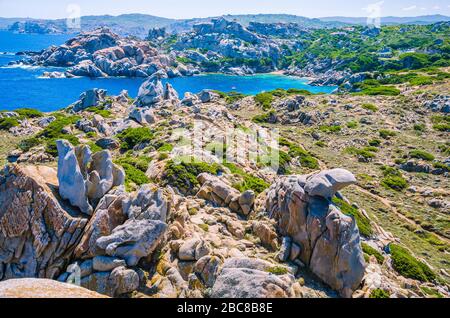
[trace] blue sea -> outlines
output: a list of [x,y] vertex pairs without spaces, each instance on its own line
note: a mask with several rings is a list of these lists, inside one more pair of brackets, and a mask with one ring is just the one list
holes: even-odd
[[[61,45],[73,35],[40,35],[18,34],[0,31],[0,110],[12,110],[23,107],[35,108],[44,111],[54,111],[64,108],[76,101],[81,93],[92,88],[99,88],[106,89],[110,95],[118,95],[122,89],[128,90],[130,96],[135,97],[141,84],[146,79],[112,78],[93,79],[85,78],[63,79],[47,79],[41,77],[44,71],[65,71],[61,68],[35,67],[12,67],[8,66],[9,61],[21,59],[14,53],[24,51],[39,51],[51,45]],[[308,80],[295,77],[290,77],[281,75],[263,74],[252,76],[230,76],[218,74],[209,74],[200,76],[170,79],[166,80],[171,83],[182,97],[186,91],[196,93],[204,89],[213,89],[226,92],[235,91],[247,94],[254,94],[279,88],[287,89],[291,88],[306,89],[315,93],[330,93],[336,87],[316,87],[307,85]]]

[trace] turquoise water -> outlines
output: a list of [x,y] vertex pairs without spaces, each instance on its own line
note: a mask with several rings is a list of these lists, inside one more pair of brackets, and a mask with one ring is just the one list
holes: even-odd
[[[10,67],[6,65],[11,61],[19,58],[10,54],[0,54],[0,110],[11,110],[21,107],[27,107],[36,108],[43,111],[53,111],[66,107],[78,99],[79,95],[86,90],[96,88],[106,89],[110,95],[117,95],[124,89],[129,91],[130,96],[135,97],[141,84],[146,79],[112,78],[93,79],[85,78],[63,79],[46,79],[41,77],[44,71],[62,71],[64,69],[35,67]],[[330,93],[336,87],[316,87],[307,85],[307,80],[288,76],[266,74],[251,76],[230,76],[218,74],[209,74],[200,76],[170,79],[164,81],[169,81],[182,97],[186,91],[196,93],[204,89],[213,89],[226,92],[237,91],[246,94],[254,94],[279,88],[291,88],[306,89],[315,93]],[[14,52],[28,50],[40,50],[53,44],[58,45],[63,43],[71,36],[65,35],[22,35],[5,32],[0,32],[0,52]]]

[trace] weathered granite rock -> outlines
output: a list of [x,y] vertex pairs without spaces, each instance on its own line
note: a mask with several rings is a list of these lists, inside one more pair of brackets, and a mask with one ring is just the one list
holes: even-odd
[[87,193],[88,192],[86,179],[86,172],[85,168],[91,157],[91,151],[87,147],[75,148],[68,142],[63,140],[58,140],[56,143],[58,151],[58,170],[59,192],[62,198],[68,200],[74,206],[79,208],[85,214],[92,215],[93,209],[88,200]]
[[267,194],[266,208],[270,216],[278,221],[278,229],[282,235],[291,237],[293,242],[301,248],[299,258],[305,264],[322,280],[345,297],[350,297],[352,292],[356,290],[364,275],[365,264],[360,244],[360,236],[355,220],[339,211],[329,200],[335,193],[346,185],[354,183],[354,177],[348,172],[340,170],[334,170],[307,176],[293,176],[283,178],[272,186]]
[[214,298],[297,298],[302,297],[301,287],[296,281],[294,276],[290,274],[278,275],[270,273],[275,266],[268,262],[259,259],[239,258],[232,258],[226,260],[213,286],[211,296]]
[[158,103],[162,101],[164,97],[164,88],[159,77],[153,76],[143,83],[139,89],[138,95],[134,104],[139,107],[148,107]]
[[73,105],[73,111],[78,112],[90,107],[96,106],[105,99],[107,92],[106,90],[98,89],[93,89],[85,92],[81,94],[79,100],[74,104]]
[[229,207],[233,211],[244,215],[248,215],[253,207],[256,196],[253,191],[247,191],[242,194],[231,186],[227,184],[218,177],[205,173],[198,175],[198,180],[202,186],[197,195],[197,197],[214,202],[221,206]]
[[58,152],[58,169],[59,191],[62,198],[68,200],[74,206],[79,208],[81,212],[90,215],[94,212],[92,204],[95,206],[101,198],[113,188],[124,184],[125,180],[125,174],[123,169],[112,163],[112,157],[110,152],[105,150],[92,155],[88,146],[83,146],[73,147],[68,141],[62,140],[56,141]]
[[48,279],[43,279],[25,278],[23,279],[13,279],[2,282],[0,282],[0,298],[22,298],[26,299],[33,298],[41,298],[45,299],[52,298],[106,298],[106,296],[75,285],[63,283]]
[[97,256],[93,258],[93,268],[95,271],[104,272],[108,272],[118,267],[122,267],[126,266],[126,262],[123,260],[115,257],[101,256]]
[[194,238],[187,241],[182,244],[179,249],[178,254],[178,258],[183,261],[195,261],[199,260],[210,253],[211,247],[205,242],[203,240]]
[[82,259],[92,258],[101,253],[101,249],[98,248],[96,244],[97,240],[101,237],[110,235],[114,229],[125,222],[127,218],[123,208],[125,203],[128,199],[128,195],[123,190],[119,189],[109,193],[101,199],[94,213],[86,227],[80,242],[75,250],[75,258]]
[[337,192],[346,187],[353,184],[356,184],[357,182],[356,178],[348,171],[344,169],[335,169],[323,171],[310,177],[307,181],[304,189],[309,196],[318,196],[330,199],[334,197]]
[[135,120],[137,122],[142,125],[150,125],[155,123],[156,121],[156,117],[152,109],[142,108],[133,108],[129,115],[129,118]]
[[77,211],[60,199],[57,188],[57,175],[54,169],[42,166],[21,166],[13,165],[7,167],[0,177],[0,265],[1,271],[0,280],[4,279],[34,277],[55,279],[63,270],[72,256],[74,248],[80,239],[87,222],[85,218],[77,217]]
[[119,148],[120,148],[120,143],[116,140],[115,139],[106,137],[107,138],[103,138],[99,139],[96,141],[96,145],[106,150],[115,150]]
[[125,213],[127,214],[129,218],[134,219],[140,220],[144,219],[151,220],[158,220],[164,222],[166,222],[170,209],[170,204],[168,199],[165,194],[163,189],[156,189],[150,185],[143,185],[126,204],[126,209]]
[[166,224],[160,221],[150,220],[140,220],[130,219],[122,225],[115,228],[111,235],[102,237],[97,240],[97,246],[104,251],[108,255],[122,258],[126,260],[128,266],[136,266],[141,258],[149,257],[151,255],[161,242],[164,236],[167,226]]

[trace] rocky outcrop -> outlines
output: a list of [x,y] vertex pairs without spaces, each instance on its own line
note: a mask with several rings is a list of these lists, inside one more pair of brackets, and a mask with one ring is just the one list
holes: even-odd
[[267,194],[266,208],[270,217],[275,219],[278,223],[278,229],[282,235],[290,237],[301,249],[300,260],[310,268],[312,272],[343,296],[350,297],[360,284],[364,274],[365,265],[362,251],[360,245],[360,236],[355,220],[343,214],[330,201],[338,191],[346,186],[356,183],[354,176],[348,171],[341,169],[333,169],[307,176],[294,176],[283,178],[272,186]]
[[48,278],[52,279],[56,278],[67,264],[71,257],[74,249],[81,237],[87,222],[84,218],[77,216],[77,211],[70,206],[60,198],[57,188],[57,177],[55,169],[38,166],[29,166],[21,167],[14,165],[6,168],[0,178],[0,280],[29,277]]
[[[163,87],[160,74],[156,74],[141,85],[134,105],[138,107],[151,107],[158,104],[162,102],[168,102],[175,106],[179,105],[179,96],[175,89],[167,82]],[[133,116],[136,118],[143,117],[141,116]],[[133,110],[134,114],[137,110]]]
[[107,91],[102,89],[93,89],[85,92],[81,94],[79,100],[73,104],[73,109],[76,113],[90,107],[98,106],[100,102],[106,101],[105,100],[105,96],[106,98]]
[[197,195],[197,197],[213,202],[221,206],[229,207],[233,211],[245,215],[249,215],[253,207],[256,196],[253,191],[248,191],[241,193],[217,177],[205,173],[198,176],[198,180],[202,186]]
[[92,215],[93,209],[97,204],[99,200],[113,188],[124,184],[125,180],[125,175],[124,171],[112,162],[111,153],[107,150],[99,152],[93,155],[88,146],[73,147],[69,142],[62,140],[57,140],[58,156],[58,169],[59,191],[62,198],[67,200],[75,207],[79,208],[82,213]]
[[287,269],[281,270],[286,274],[272,274],[280,270],[274,265],[264,260],[245,258],[231,258],[226,260],[213,286],[211,296],[214,298],[298,298],[302,296],[301,287],[296,281],[294,276],[288,273]]
[[119,257],[126,260],[128,266],[136,266],[141,258],[150,256],[155,250],[161,242],[164,236],[167,226],[166,224],[160,221],[150,220],[140,220],[130,219],[124,224],[115,228],[109,236],[105,236],[98,239],[96,244],[100,249],[104,250],[107,255],[112,256]]
[[438,95],[432,100],[425,101],[423,105],[427,108],[434,112],[441,112],[446,114],[450,114],[450,96],[446,95]]
[[98,293],[75,285],[58,282],[54,280],[26,278],[24,279],[13,279],[1,282],[0,283],[0,298],[24,298],[22,299],[39,298],[45,299],[52,298],[58,299],[65,298],[90,298],[105,298],[107,297]]

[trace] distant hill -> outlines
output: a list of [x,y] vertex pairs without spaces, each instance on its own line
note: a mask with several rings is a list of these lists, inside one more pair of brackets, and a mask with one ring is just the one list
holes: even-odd
[[[215,17],[205,18],[198,18],[178,20],[143,14],[126,14],[117,16],[106,15],[92,16],[85,16],[81,18],[81,31],[89,31],[98,27],[103,26],[111,28],[113,32],[117,33],[123,36],[134,35],[142,38],[147,35],[149,29],[165,27],[170,32],[178,33],[190,30],[194,24],[209,21]],[[251,22],[270,23],[295,23],[306,28],[315,28],[338,27],[348,25],[365,24],[367,19],[362,17],[328,17],[316,19],[286,14],[257,14],[255,15],[227,15],[221,16],[227,19],[236,21],[246,26]],[[65,19],[49,20],[39,20],[28,18],[0,18],[0,29],[6,29],[11,28],[12,31],[28,33],[73,33],[74,31],[67,28]],[[450,17],[439,15],[430,15],[432,16],[409,17],[386,17],[382,18],[382,23],[386,25],[399,24],[429,24],[444,21],[450,21]]]
[[[384,25],[409,24],[431,24],[446,21],[450,21],[450,17],[441,15],[427,15],[429,16],[405,17],[394,17],[390,16],[381,18],[381,23]],[[364,17],[342,17],[337,16],[333,17],[318,18],[320,21],[327,22],[339,22],[349,24],[366,24],[368,18]]]

